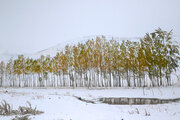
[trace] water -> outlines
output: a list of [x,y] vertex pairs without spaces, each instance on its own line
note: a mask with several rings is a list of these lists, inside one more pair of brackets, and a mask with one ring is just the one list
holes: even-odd
[[180,98],[172,99],[166,99],[150,98],[128,98],[122,97],[120,98],[99,98],[99,100],[100,102],[114,105],[148,105],[153,104],[151,105],[156,104],[162,104],[176,102],[180,101]]

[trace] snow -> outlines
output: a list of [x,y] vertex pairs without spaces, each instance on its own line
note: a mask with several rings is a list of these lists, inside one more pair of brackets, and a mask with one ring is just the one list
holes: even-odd
[[[47,88],[0,88],[0,101],[5,100],[13,106],[13,109],[17,109],[19,105],[23,106],[26,105],[26,102],[29,101],[33,107],[37,107],[38,110],[44,111],[44,113],[39,115],[31,116],[32,120],[122,120],[120,119],[127,120],[157,120],[161,119],[166,120],[180,120],[180,102],[174,103],[163,104],[153,105],[110,105],[98,102],[96,104],[88,103],[81,101],[73,96],[77,96],[88,100],[92,100],[103,97],[132,97],[155,98],[180,98],[180,87],[161,87],[159,88],[145,88],[143,91],[143,88],[116,88],[110,89],[112,88],[100,89],[86,89],[80,88],[76,89],[56,88],[57,89]],[[0,120],[9,120],[15,116],[0,116]],[[145,111],[151,115],[149,116],[145,116]]]

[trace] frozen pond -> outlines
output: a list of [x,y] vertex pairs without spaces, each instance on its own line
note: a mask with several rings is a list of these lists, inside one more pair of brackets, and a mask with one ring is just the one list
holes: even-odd
[[118,105],[143,105],[158,104],[162,104],[176,102],[180,101],[180,98],[172,99],[166,99],[150,98],[129,98],[121,97],[123,98],[119,97],[121,98],[100,98],[99,101],[101,101],[103,103]]

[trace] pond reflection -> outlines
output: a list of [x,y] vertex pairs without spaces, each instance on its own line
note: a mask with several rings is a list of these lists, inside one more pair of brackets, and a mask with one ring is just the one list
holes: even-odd
[[124,97],[120,98],[99,98],[99,101],[103,103],[118,105],[142,105],[157,104],[163,104],[167,103],[176,102],[180,101],[180,98],[172,99],[166,99],[150,98],[127,98]]

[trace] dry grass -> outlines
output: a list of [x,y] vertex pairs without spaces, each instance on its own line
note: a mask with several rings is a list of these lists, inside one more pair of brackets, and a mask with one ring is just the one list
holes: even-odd
[[24,115],[28,114],[35,115],[43,113],[43,111],[40,111],[35,108],[37,107],[33,108],[32,107],[30,102],[27,102],[27,106],[19,106],[18,110],[12,110],[12,106],[11,108],[10,104],[8,104],[4,99],[1,103],[0,108],[0,115]]
[[28,115],[24,116],[14,116],[16,117],[10,120],[30,120],[32,119],[28,117],[30,116]]
[[1,103],[0,108],[0,115],[11,115],[12,111],[10,104],[8,104],[4,99]]
[[145,116],[150,116],[150,112],[147,112],[146,108],[145,110]]
[[36,107],[34,108],[33,109],[30,102],[27,102],[28,105],[26,107],[22,106],[19,106],[18,112],[19,111],[21,115],[30,114],[34,115],[43,113],[43,112],[36,109]]
[[135,110],[135,111],[137,114],[141,114],[140,113],[138,109],[137,107]]
[[45,96],[37,95],[36,98],[39,99],[43,99],[44,97]]

